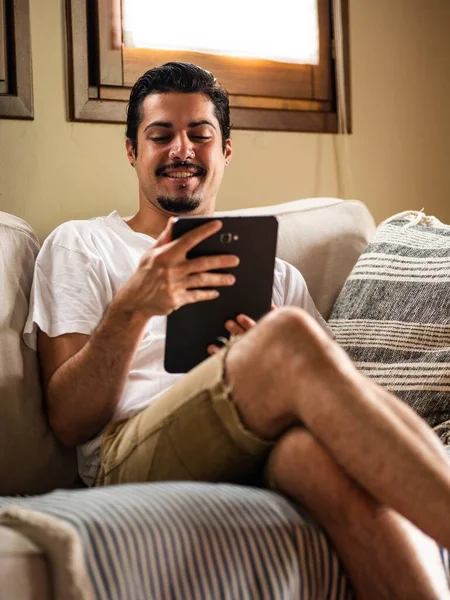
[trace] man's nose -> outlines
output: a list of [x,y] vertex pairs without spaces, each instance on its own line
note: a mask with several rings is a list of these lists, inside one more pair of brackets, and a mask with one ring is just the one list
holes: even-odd
[[195,154],[191,141],[187,138],[177,138],[174,142],[169,152],[169,156],[171,160],[177,159],[183,161],[194,158]]

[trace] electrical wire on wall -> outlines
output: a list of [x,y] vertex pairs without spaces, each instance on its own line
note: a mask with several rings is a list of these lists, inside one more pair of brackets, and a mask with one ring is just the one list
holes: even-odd
[[342,4],[341,0],[333,0],[332,4],[334,35],[336,78],[337,119],[338,127],[338,136],[334,136],[338,175],[338,191],[339,197],[346,198],[354,198],[354,192],[353,173],[351,163],[349,137],[349,121],[347,111],[347,93],[345,83],[346,79],[344,49]]

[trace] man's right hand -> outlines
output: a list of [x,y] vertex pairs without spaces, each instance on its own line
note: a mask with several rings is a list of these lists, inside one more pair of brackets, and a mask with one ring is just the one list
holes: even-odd
[[125,385],[132,361],[149,318],[156,315],[166,315],[185,304],[216,298],[217,290],[205,289],[234,284],[234,277],[228,274],[208,272],[213,270],[231,268],[240,262],[236,256],[226,255],[187,259],[187,253],[200,242],[219,230],[222,225],[220,221],[211,221],[185,234],[179,239],[171,241],[171,220],[153,247],[142,258],[135,272],[115,296],[98,326],[91,336],[75,333],[51,337],[40,331],[38,340],[48,415],[52,429],[61,442],[68,446],[80,445],[98,433],[112,419]]
[[219,220],[210,221],[186,233],[176,240],[171,240],[173,218],[170,218],[166,227],[153,247],[143,255],[136,271],[116,295],[112,304],[129,314],[142,315],[145,319],[158,315],[167,315],[186,304],[215,299],[220,293],[214,288],[234,285],[235,277],[231,274],[210,272],[220,269],[232,268],[240,264],[236,255],[219,255],[188,259],[187,254],[195,246],[221,229],[223,223]]

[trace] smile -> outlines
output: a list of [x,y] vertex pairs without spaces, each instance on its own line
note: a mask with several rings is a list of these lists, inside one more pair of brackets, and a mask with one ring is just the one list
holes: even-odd
[[194,177],[202,177],[206,175],[206,170],[199,165],[191,164],[184,161],[178,161],[173,163],[162,166],[156,169],[156,176],[161,176],[170,179],[180,179],[185,181]]
[[195,176],[196,176],[196,174],[191,172],[185,172],[177,171],[179,172],[174,172],[162,175],[167,178],[184,179],[191,178]]

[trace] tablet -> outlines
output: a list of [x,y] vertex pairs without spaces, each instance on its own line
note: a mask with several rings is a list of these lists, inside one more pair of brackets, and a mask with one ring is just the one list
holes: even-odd
[[222,229],[198,245],[188,253],[188,259],[206,255],[231,254],[237,255],[240,260],[239,266],[225,270],[234,274],[236,278],[234,286],[217,288],[220,294],[216,299],[185,305],[168,316],[167,321],[164,367],[168,373],[185,373],[208,357],[207,348],[210,344],[220,345],[231,336],[223,324],[229,319],[235,319],[238,314],[244,313],[256,321],[270,310],[271,304],[278,224],[275,216],[229,216],[225,217],[182,217],[173,222],[173,239],[178,238],[184,233],[208,221],[220,219],[223,223]]

